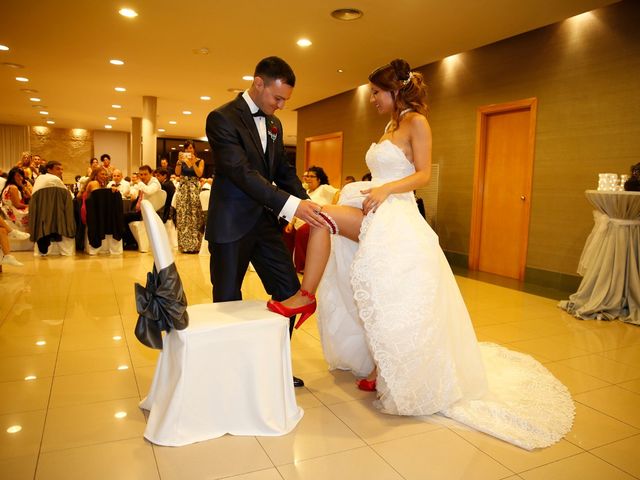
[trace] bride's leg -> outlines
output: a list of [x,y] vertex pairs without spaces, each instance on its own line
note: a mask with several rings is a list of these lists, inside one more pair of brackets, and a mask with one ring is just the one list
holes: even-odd
[[[300,293],[304,291],[315,294],[325,269],[330,253],[330,233],[328,228],[318,228],[312,227],[310,230],[304,274],[300,291],[281,303],[288,307],[294,308],[311,302],[311,298]],[[357,242],[363,217],[362,210],[352,207],[333,205],[329,205],[322,208],[322,213],[326,214],[335,222],[339,234]]]

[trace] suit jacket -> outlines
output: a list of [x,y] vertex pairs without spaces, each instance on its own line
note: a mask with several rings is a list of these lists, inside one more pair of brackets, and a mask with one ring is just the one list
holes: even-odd
[[265,156],[255,123],[246,101],[239,94],[237,98],[213,111],[207,117],[206,130],[208,139],[212,149],[215,169],[215,178],[209,204],[206,237],[209,242],[220,243],[228,243],[240,239],[254,227],[265,208],[277,215],[282,209],[290,194],[302,199],[308,199],[294,168],[288,161],[284,151],[282,125],[276,116],[266,116],[267,131],[275,132],[275,139],[267,135],[267,152]]
[[[72,238],[76,236],[76,227],[74,219],[73,200],[69,191],[65,188],[55,187],[41,187],[36,190],[32,197],[29,210],[29,227],[31,234],[31,240],[36,241],[47,235],[56,234]],[[37,181],[44,177],[40,176]]]
[[105,236],[111,234],[116,241],[121,240],[124,230],[124,220],[122,196],[119,192],[112,192],[111,189],[103,188],[94,190],[86,200],[87,220],[87,227],[88,239],[91,246],[99,249]]

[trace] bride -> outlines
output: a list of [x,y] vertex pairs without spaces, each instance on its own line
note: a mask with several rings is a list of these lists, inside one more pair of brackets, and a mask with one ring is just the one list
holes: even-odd
[[426,88],[420,73],[412,72],[405,60],[397,59],[374,71],[369,77],[371,92],[370,100],[379,112],[390,116],[385,133],[366,153],[366,163],[373,175],[372,182],[349,184],[343,189],[339,205],[326,205],[319,213],[328,228],[311,228],[306,266],[300,292],[282,302],[269,300],[268,309],[287,316],[302,314],[296,328],[316,310],[316,289],[320,300],[319,323],[325,355],[332,368],[348,369],[365,378],[358,381],[358,388],[377,392],[376,406],[385,413],[401,415],[430,415],[438,412],[480,430],[527,449],[548,446],[558,441],[572,426],[574,406],[567,389],[532,357],[492,344],[478,344],[466,307],[435,234],[419,213],[412,191],[428,184],[431,167],[431,132],[426,117]]

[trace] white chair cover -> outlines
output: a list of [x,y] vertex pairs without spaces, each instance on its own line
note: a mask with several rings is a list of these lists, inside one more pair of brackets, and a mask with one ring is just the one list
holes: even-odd
[[154,258],[154,262],[158,271],[162,270],[174,262],[173,254],[165,228],[153,205],[148,201],[143,199],[141,203],[141,210],[146,231],[151,239],[151,247]]
[[[188,306],[189,326],[183,330],[173,330],[164,337],[163,345],[149,394],[139,405],[150,412],[144,437],[155,444],[170,446],[179,446],[218,437],[228,433],[238,435],[283,435],[293,430],[303,415],[303,410],[297,406],[292,380],[288,319],[268,311],[263,301],[252,300]],[[152,206],[143,200],[141,205],[143,217],[149,236],[156,269],[160,270],[172,264],[174,259],[165,228]]]

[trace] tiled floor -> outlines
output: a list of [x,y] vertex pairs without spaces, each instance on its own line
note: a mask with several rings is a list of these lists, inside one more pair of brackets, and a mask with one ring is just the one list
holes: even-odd
[[[531,354],[546,365],[573,393],[577,412],[574,427],[564,440],[547,449],[527,452],[438,416],[415,418],[382,415],[371,406],[373,395],[356,390],[351,374],[326,371],[314,319],[293,335],[292,353],[295,373],[306,381],[306,388],[297,389],[298,402],[306,414],[294,432],[284,437],[226,437],[178,448],[156,447],[142,439],[146,418],[136,405],[149,389],[157,354],[138,343],[133,334],[136,317],[132,283],[143,280],[152,263],[151,255],[126,252],[123,257],[35,258],[21,251],[15,255],[27,265],[23,268],[5,267],[0,279],[0,478],[10,480],[35,479],[207,479],[232,478],[237,480],[344,479],[617,479],[640,478],[640,328],[618,322],[578,321],[555,307],[557,301],[463,277],[457,277],[480,340],[496,342]],[[207,257],[178,255],[177,262],[191,304],[210,301]],[[267,298],[255,274],[248,273],[244,298]]]

